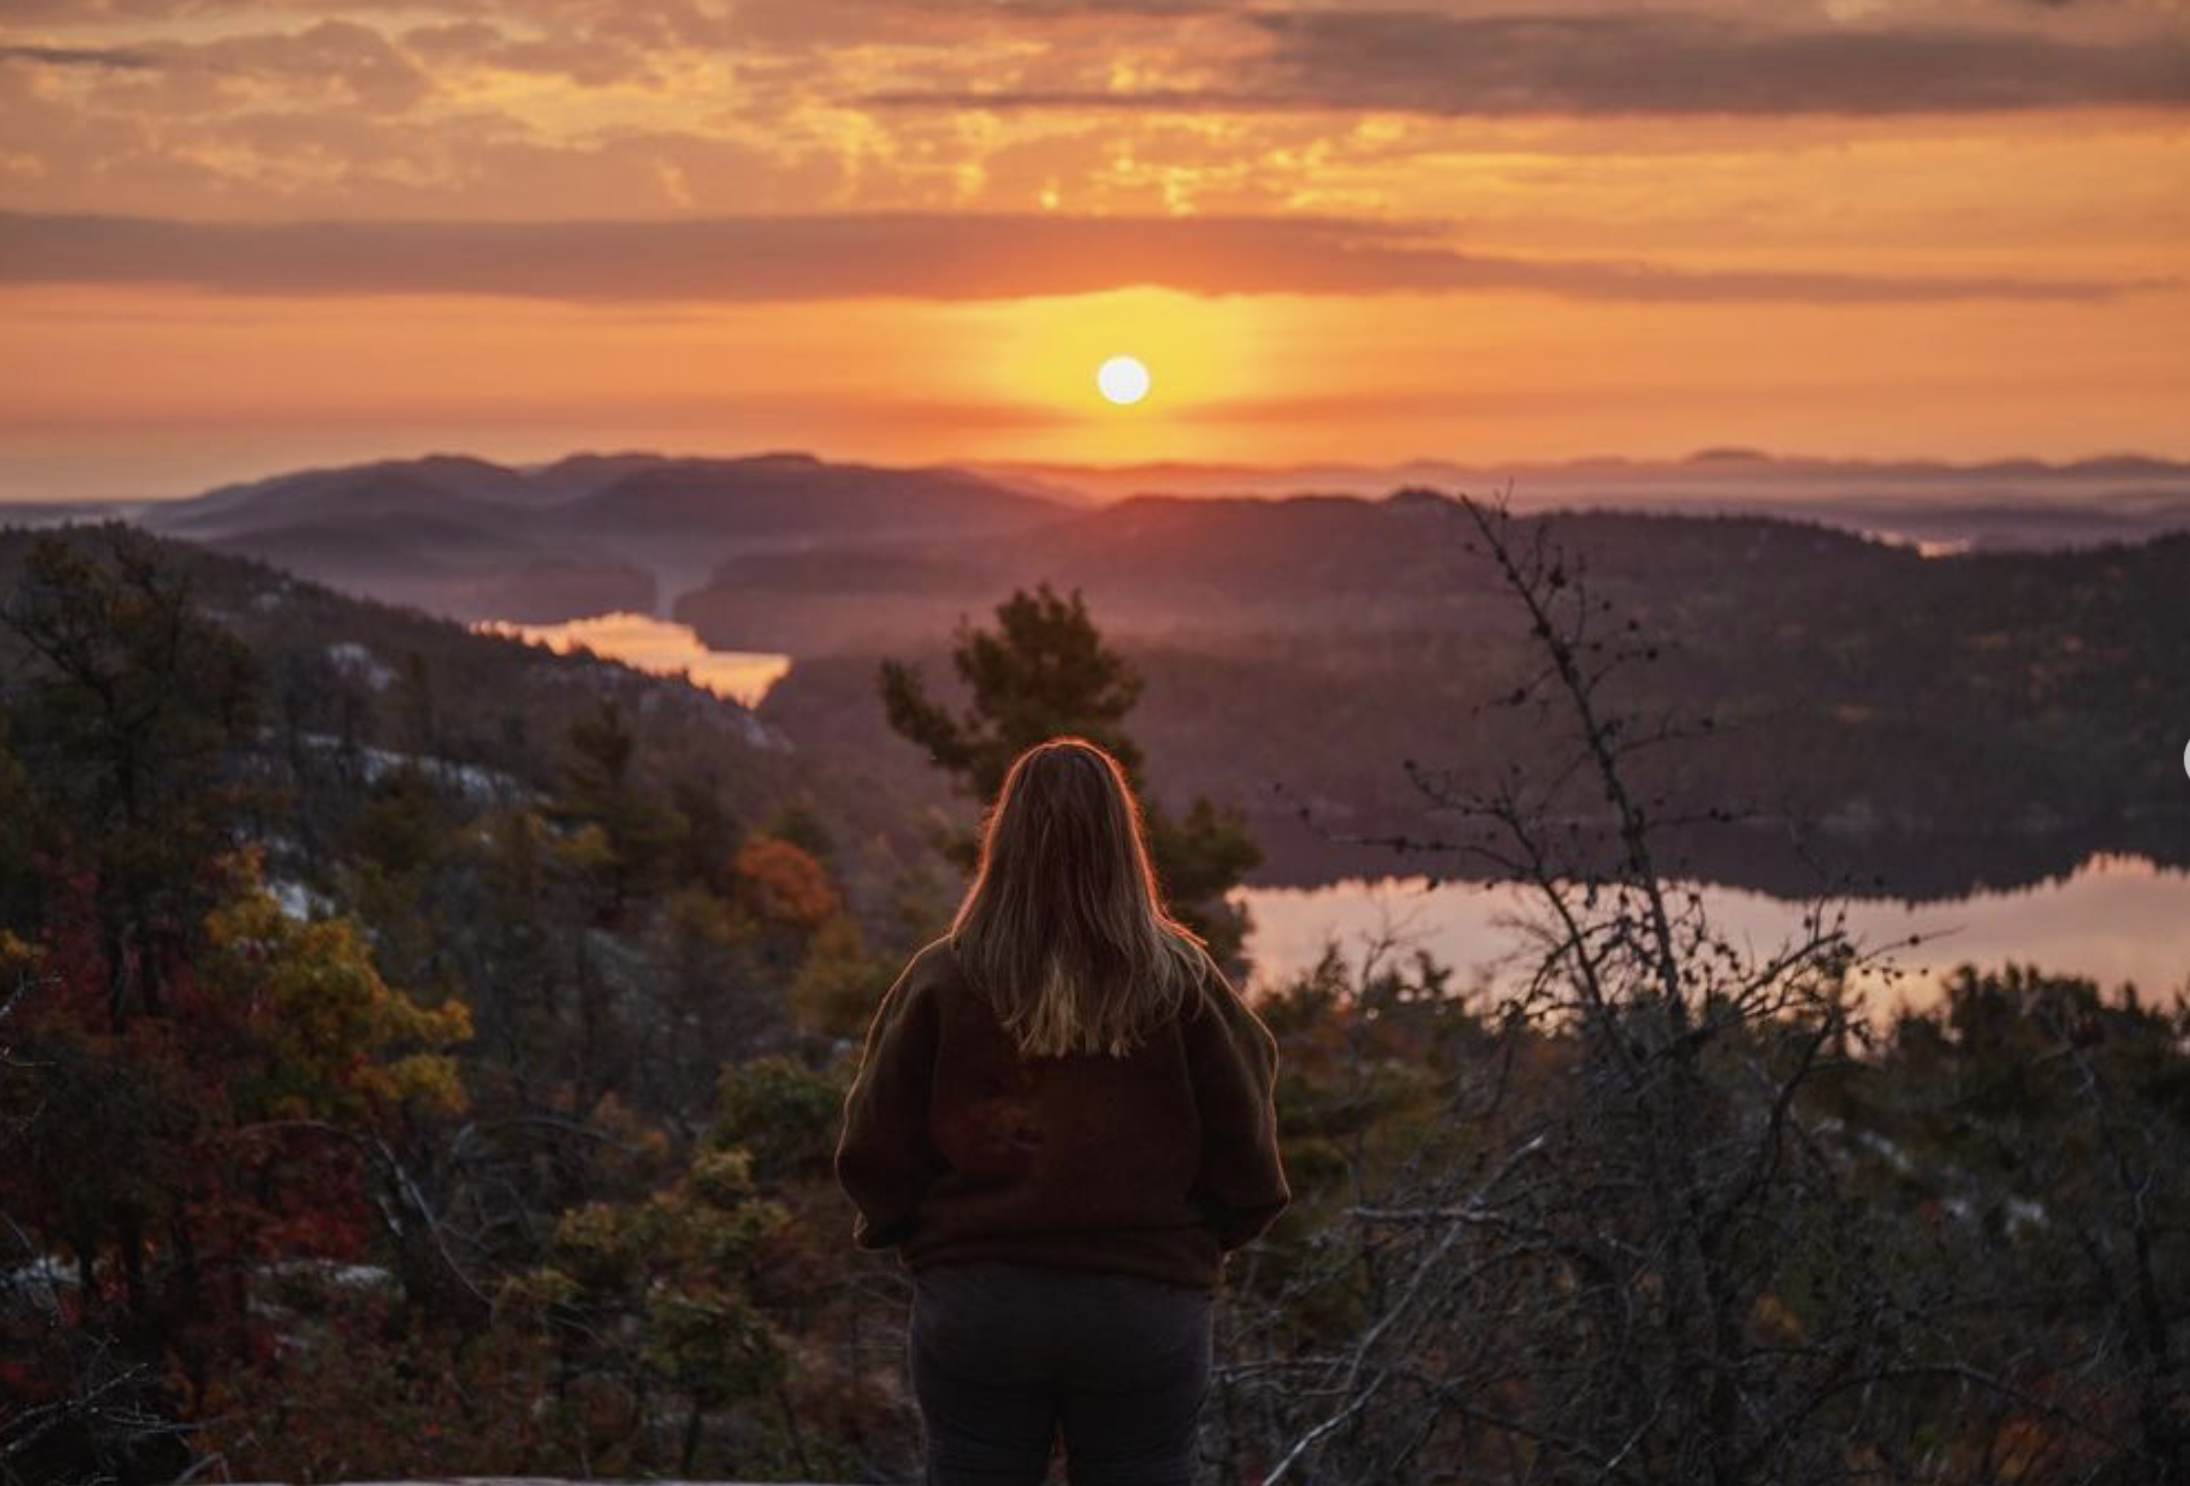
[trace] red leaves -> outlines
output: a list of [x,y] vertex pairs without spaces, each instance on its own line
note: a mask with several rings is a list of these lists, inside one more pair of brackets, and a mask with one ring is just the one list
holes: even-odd
[[823,866],[810,852],[780,837],[756,836],[739,849],[734,862],[738,896],[746,909],[765,922],[808,930],[816,929],[842,911],[842,903]]

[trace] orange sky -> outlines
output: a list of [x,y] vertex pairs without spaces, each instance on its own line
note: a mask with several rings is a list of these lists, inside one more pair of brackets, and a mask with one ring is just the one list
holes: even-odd
[[[791,446],[872,459],[1361,461],[1673,454],[1726,443],[1837,456],[2190,453],[2190,11],[2174,0],[1839,0],[1611,7],[1587,2],[1234,4],[1203,0],[446,0],[323,7],[308,0],[11,0],[0,23],[0,499],[167,493],[298,464],[455,449],[515,460],[631,445],[720,452]],[[1113,410],[1095,395],[1093,368],[1114,351],[1140,355],[1156,376],[1148,402]]]

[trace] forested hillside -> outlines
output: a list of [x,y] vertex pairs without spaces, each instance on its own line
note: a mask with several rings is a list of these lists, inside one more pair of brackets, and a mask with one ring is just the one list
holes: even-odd
[[872,843],[783,739],[709,693],[585,658],[565,658],[107,526],[0,544],[0,1075],[0,1238],[7,1250],[0,1298],[0,1480],[165,1480],[209,1457],[250,1475],[406,1474],[458,1460],[578,1466],[645,1429],[628,1465],[698,1460],[699,1444],[651,1434],[660,1409],[695,1419],[735,1404],[776,1469],[798,1471],[805,1440],[834,1460],[863,1407],[853,1380],[802,1366],[760,1306],[799,1308],[805,1343],[843,1323],[833,1239],[842,1226],[818,1189],[779,1185],[815,1173],[837,1094],[828,1066],[930,914],[897,917],[889,893],[920,903],[925,862],[854,903],[844,865]]
[[[890,1257],[856,1252],[828,1159],[862,1031],[906,954],[937,930],[957,879],[951,846],[891,848],[886,818],[905,808],[699,691],[335,596],[268,569],[104,528],[4,538],[0,592],[0,1482],[336,1481],[486,1474],[858,1482],[911,1479],[917,1440],[903,1380],[906,1277]],[[1655,643],[1585,601],[1576,552],[1490,520],[1504,598],[1542,616],[1506,681],[1542,729],[1490,792],[1453,785],[1444,824],[1486,830],[1542,907],[1516,934],[1513,984],[1472,986],[1418,956],[1329,957],[1260,1001],[1281,1046],[1278,1107],[1294,1206],[1229,1272],[1202,1469],[1215,1482],[1602,1482],[2162,1482],[2190,1470],[2181,1358],[2190,1340],[2190,987],[2102,988],[2061,967],[1970,967],[1927,1010],[1869,1027],[1849,987],[1876,950],[1850,942],[1822,902],[1789,945],[1734,943],[1659,877],[1652,807],[1622,772],[1638,714],[1620,691]],[[1101,637],[1081,607],[1021,594],[973,618],[950,662],[980,681],[968,710],[941,708],[907,670],[869,705],[978,783],[1024,730],[1096,733],[1135,753],[1148,653]],[[1165,850],[1220,885],[1251,855],[1220,803],[1180,810]],[[1576,787],[1614,802],[1601,826],[1566,808]],[[1181,798],[1150,748],[1147,787]]]
[[[1800,893],[1822,885],[1817,872],[1784,849],[1792,827],[1829,844],[1830,868],[1912,898],[2029,881],[2068,870],[2094,850],[2136,851],[2181,864],[2190,838],[2180,775],[2181,721],[2190,706],[2190,536],[2084,551],[1931,557],[1833,530],[1773,520],[1585,513],[1522,518],[1524,531],[1577,553],[1571,580],[1652,635],[1653,661],[1621,680],[1622,700],[1640,711],[1709,719],[1713,733],[1635,765],[1670,816],[1736,811],[1756,826],[1691,842],[1694,870],[1724,880]],[[789,649],[800,661],[761,712],[861,769],[889,766],[867,697],[876,655],[939,656],[958,617],[979,611],[987,595],[1041,579],[1082,590],[1105,628],[1130,639],[1150,680],[1140,729],[1163,777],[1185,790],[1228,790],[1249,806],[1272,846],[1268,881],[1383,869],[1370,855],[1331,851],[1325,838],[1419,826],[1423,801],[1401,765],[1409,759],[1478,785],[1536,743],[1532,716],[1499,705],[1530,642],[1451,500],[1412,491],[1384,500],[1132,500],[1002,543],[831,550],[731,564],[678,610],[716,645]],[[1325,830],[1297,830],[1300,804],[1314,804]],[[900,761],[891,788],[918,789],[917,768]]]

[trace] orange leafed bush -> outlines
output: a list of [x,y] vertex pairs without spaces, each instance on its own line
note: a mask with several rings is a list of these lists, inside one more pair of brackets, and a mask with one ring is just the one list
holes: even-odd
[[841,913],[843,904],[821,863],[808,851],[788,841],[772,836],[756,836],[739,849],[734,861],[738,894],[745,908],[763,921],[811,930]]

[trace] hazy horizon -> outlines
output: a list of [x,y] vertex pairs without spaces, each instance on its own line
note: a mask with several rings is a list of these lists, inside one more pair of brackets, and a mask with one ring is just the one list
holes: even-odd
[[[0,451],[0,506],[160,504],[188,500],[225,487],[258,483],[306,472],[441,459],[476,459],[518,470],[538,470],[572,459],[636,457],[713,462],[799,456],[830,464],[871,464],[886,468],[959,469],[1022,484],[1058,483],[1071,495],[1093,500],[1138,493],[1193,495],[1380,492],[1408,479],[1453,474],[1521,473],[1625,481],[1700,475],[1720,482],[1765,473],[1784,479],[1790,471],[1821,472],[1860,483],[1901,478],[1913,470],[1926,479],[1992,478],[2005,466],[2028,478],[2068,477],[2077,467],[2119,461],[2182,466],[2168,474],[2190,474],[2190,453],[2111,447],[2060,458],[2020,452],[1954,459],[1920,452],[1878,455],[1772,450],[1720,443],[1660,456],[1604,451],[1574,456],[1411,456],[1263,462],[1250,459],[1019,460],[973,455],[914,460],[848,455],[832,449],[758,444],[716,447],[580,443],[542,454],[487,453],[493,446],[421,445],[394,451],[379,450],[272,461],[244,453],[207,463],[195,479],[173,474],[158,486],[133,485],[120,476],[71,492],[55,493],[53,484],[12,472],[28,461]],[[79,464],[75,478],[101,480],[100,465]],[[1748,494],[1768,506],[1773,489],[1759,485]],[[1176,489],[1136,481],[1176,479]]]

